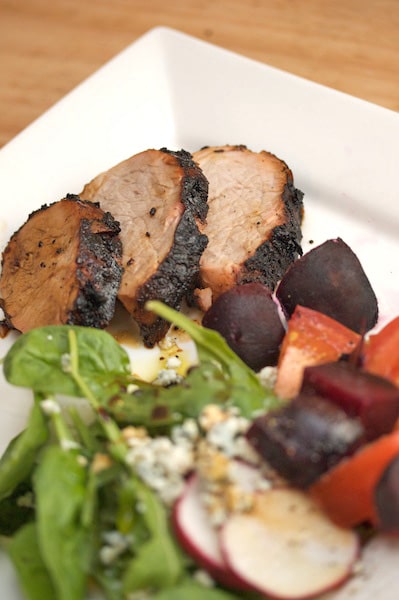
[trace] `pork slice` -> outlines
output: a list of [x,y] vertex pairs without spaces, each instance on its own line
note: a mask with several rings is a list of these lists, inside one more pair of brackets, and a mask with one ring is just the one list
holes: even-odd
[[31,214],[26,222],[11,238],[2,255],[2,271],[0,279],[1,305],[5,314],[5,322],[8,327],[24,332],[36,327],[48,325],[71,324],[102,328],[108,325],[114,313],[116,299],[122,275],[121,257],[122,251],[118,224],[109,213],[105,213],[98,205],[83,201],[76,196],[69,196],[50,205],[45,205]]
[[191,293],[199,271],[199,260],[207,243],[207,237],[200,231],[206,218],[208,184],[199,167],[194,163],[190,154],[183,150],[174,152],[164,148],[160,150],[150,149],[133,156],[98,176],[85,187],[81,194],[84,199],[98,201],[103,209],[109,211],[120,223],[123,248],[123,262],[124,272],[118,298],[138,323],[145,345],[151,347],[165,335],[169,327],[168,323],[145,310],[147,300],[157,299],[179,310],[184,298]]
[[[303,193],[294,187],[292,173],[285,163],[269,152],[253,152],[243,145],[202,148],[193,154],[193,158],[201,168],[209,183],[207,224],[204,229],[209,241],[200,261],[200,289],[197,294],[200,306],[205,310],[210,306],[203,306],[204,298],[207,304],[235,285],[256,281],[263,283],[273,290],[287,268],[301,253],[301,224],[303,213]],[[211,289],[211,294],[204,294],[204,289]]]

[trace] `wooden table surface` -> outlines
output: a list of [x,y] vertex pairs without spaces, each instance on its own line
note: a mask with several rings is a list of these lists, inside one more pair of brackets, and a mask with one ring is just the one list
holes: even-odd
[[110,58],[151,28],[160,25],[172,27],[250,57],[394,110],[399,110],[399,0],[60,0],[0,0],[0,147],[8,141],[55,102]]

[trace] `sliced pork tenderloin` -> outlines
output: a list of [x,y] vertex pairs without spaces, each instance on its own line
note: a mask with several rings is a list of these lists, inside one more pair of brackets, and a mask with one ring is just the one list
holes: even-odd
[[164,148],[160,150],[150,149],[133,156],[98,176],[83,188],[81,196],[88,200],[99,202],[102,208],[110,212],[120,223],[123,248],[123,264],[124,270],[119,296],[121,302],[138,323],[145,345],[151,347],[165,335],[169,327],[168,323],[145,310],[146,301],[153,299],[161,300],[173,308],[179,309],[184,298],[191,293],[199,272],[199,260],[207,243],[207,237],[200,231],[206,218],[208,184],[199,167],[194,163],[190,154],[183,150],[174,152]]
[[31,214],[26,222],[11,238],[2,255],[2,271],[0,279],[0,302],[5,314],[5,322],[8,327],[24,332],[36,327],[47,325],[72,324],[102,328],[108,325],[114,313],[116,299],[122,276],[121,256],[122,246],[119,237],[119,225],[110,214],[105,212],[96,204],[82,201],[78,196],[69,196],[50,205],[45,205]]
[[210,241],[200,260],[199,290],[195,292],[199,305],[205,310],[222,293],[238,284],[256,281],[263,283],[273,290],[287,268],[301,253],[301,224],[303,213],[302,192],[295,188],[291,171],[285,163],[269,152],[253,152],[243,145],[206,147],[194,153],[193,158],[201,168],[209,183],[208,205],[209,209],[206,226],[204,230]]

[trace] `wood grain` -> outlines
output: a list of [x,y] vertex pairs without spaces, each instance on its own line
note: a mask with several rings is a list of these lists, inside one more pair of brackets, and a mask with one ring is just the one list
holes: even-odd
[[49,107],[105,62],[152,27],[166,25],[261,61],[394,110],[399,110],[399,0],[109,0],[0,0],[0,147],[8,141]]

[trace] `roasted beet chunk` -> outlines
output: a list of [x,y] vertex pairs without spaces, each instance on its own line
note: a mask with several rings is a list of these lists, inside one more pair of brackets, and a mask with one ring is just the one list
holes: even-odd
[[399,389],[393,384],[384,378],[360,370],[350,363],[341,361],[312,367],[307,367],[304,371],[302,391],[308,393],[313,393],[323,396],[338,405],[350,416],[358,417],[363,424],[368,441],[374,440],[381,435],[390,432],[399,416]]
[[325,472],[343,458],[352,454],[364,440],[364,434],[362,426],[358,420],[348,417],[344,411],[330,402],[318,396],[302,394],[278,411],[272,411],[254,420],[247,433],[248,441],[270,465],[275,470],[292,484],[302,488],[308,487]]
[[298,304],[321,312],[339,321],[354,331],[364,334],[376,324],[378,313],[377,299],[369,281],[357,257],[349,247],[341,238],[329,240],[310,251],[290,266],[279,284],[276,293],[286,315],[290,316]]
[[257,371],[265,366],[277,364],[279,350],[285,331],[279,316],[277,307],[268,288],[260,283],[250,283],[235,287],[220,296],[205,314],[203,320],[203,325],[219,332],[235,352],[248,366]]
[[399,456],[396,456],[390,463],[384,472],[375,489],[375,500],[376,508],[381,528],[387,531],[392,532],[399,533]]

